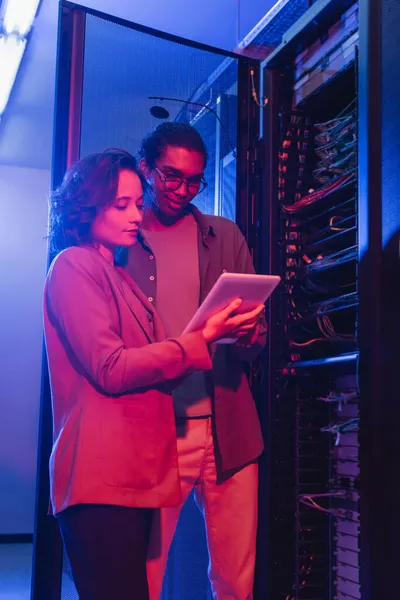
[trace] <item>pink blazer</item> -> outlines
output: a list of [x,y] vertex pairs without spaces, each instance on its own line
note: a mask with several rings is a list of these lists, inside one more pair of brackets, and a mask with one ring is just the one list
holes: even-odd
[[137,507],[158,507],[178,504],[181,497],[177,458],[175,425],[172,401],[167,382],[199,370],[210,370],[212,365],[208,348],[201,333],[189,334],[176,339],[165,340],[163,327],[152,306],[133,281],[125,278],[94,249],[85,247],[71,247],[57,256],[49,271],[44,292],[44,326],[52,395],[54,440],[50,462],[51,500],[53,512],[58,513],[69,506],[80,503],[108,504]]

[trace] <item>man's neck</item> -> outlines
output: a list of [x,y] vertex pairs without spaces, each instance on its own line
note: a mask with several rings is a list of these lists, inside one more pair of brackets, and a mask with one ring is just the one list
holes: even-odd
[[164,231],[175,227],[179,225],[183,218],[188,214],[187,211],[176,217],[167,217],[156,212],[152,205],[146,205],[143,212],[142,229],[146,231]]

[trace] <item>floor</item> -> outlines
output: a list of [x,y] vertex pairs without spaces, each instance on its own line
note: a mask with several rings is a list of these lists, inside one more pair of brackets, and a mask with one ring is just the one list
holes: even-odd
[[30,600],[30,595],[31,574],[32,562],[32,544],[0,544],[0,600]]
[[[197,508],[193,502],[188,502],[182,512],[181,518],[171,550],[163,592],[162,596],[163,600],[202,600],[211,598],[211,594],[207,576],[207,552],[203,521]],[[31,543],[13,544],[0,544],[0,600],[30,600],[30,593],[33,549]],[[79,600],[69,573],[69,569],[64,569],[62,579],[61,600]],[[191,535],[186,535],[188,530]]]

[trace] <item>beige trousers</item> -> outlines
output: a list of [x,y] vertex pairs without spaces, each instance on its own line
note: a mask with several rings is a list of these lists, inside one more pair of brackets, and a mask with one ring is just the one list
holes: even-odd
[[150,595],[150,600],[159,600],[169,551],[182,507],[193,489],[196,502],[204,517],[209,555],[209,576],[214,600],[253,600],[253,592],[257,521],[258,467],[256,463],[248,465],[223,483],[217,484],[211,419],[181,421],[177,427],[179,466],[183,499],[182,504],[176,507],[161,509],[152,529],[150,549],[147,567]]

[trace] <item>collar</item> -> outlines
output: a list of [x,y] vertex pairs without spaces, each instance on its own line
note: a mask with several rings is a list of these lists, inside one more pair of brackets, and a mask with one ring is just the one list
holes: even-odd
[[188,211],[192,213],[202,235],[203,242],[205,242],[208,236],[215,237],[215,233],[213,228],[208,219],[208,215],[203,214],[196,206],[190,204],[188,207]]

